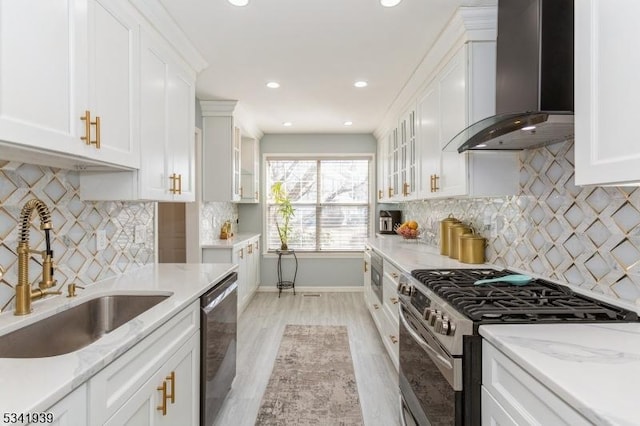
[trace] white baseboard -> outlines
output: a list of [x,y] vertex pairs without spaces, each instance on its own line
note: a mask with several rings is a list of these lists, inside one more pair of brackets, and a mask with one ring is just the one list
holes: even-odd
[[[296,293],[301,292],[312,292],[316,293],[323,292],[363,292],[364,288],[363,286],[349,286],[329,287],[299,286],[295,286]],[[259,292],[278,292],[278,288],[274,285],[268,286],[259,286],[257,290]],[[282,291],[291,291],[289,289]]]

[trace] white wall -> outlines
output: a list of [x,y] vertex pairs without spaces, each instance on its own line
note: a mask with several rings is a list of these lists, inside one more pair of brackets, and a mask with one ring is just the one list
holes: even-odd
[[[377,145],[375,138],[370,134],[266,134],[260,141],[261,159],[263,154],[292,153],[333,154],[349,153],[368,154],[375,154]],[[308,257],[302,254],[299,258],[299,267],[296,282],[296,287],[335,287],[362,286],[362,257],[345,257]],[[262,213],[262,204],[244,205],[238,204],[239,230],[243,232],[255,232],[262,233],[263,220]],[[268,287],[275,287],[277,257],[268,255],[262,257],[261,266],[261,286]],[[260,182],[263,187],[261,194],[265,193],[264,182]]]

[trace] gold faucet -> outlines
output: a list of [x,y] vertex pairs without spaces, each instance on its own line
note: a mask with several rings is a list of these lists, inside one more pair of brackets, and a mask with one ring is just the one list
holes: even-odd
[[[60,291],[47,290],[56,285],[57,281],[53,279],[53,253],[51,249],[50,238],[50,232],[52,228],[50,213],[45,203],[38,199],[32,199],[23,206],[20,216],[19,231],[19,240],[17,249],[18,261],[18,283],[15,288],[15,315],[25,315],[31,313],[31,301],[41,298],[48,294],[61,294]],[[29,246],[29,234],[33,210],[37,210],[40,220],[40,229],[45,231],[46,250],[42,251],[32,250]],[[39,283],[39,289],[32,289],[29,280],[29,263],[30,253],[36,253],[41,255],[43,259],[42,264],[42,279]]]

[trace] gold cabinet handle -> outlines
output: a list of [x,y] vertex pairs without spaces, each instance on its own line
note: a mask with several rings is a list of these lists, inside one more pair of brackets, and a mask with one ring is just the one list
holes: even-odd
[[182,185],[181,174],[178,174],[177,176],[178,186],[177,193],[180,194],[182,193]]
[[393,335],[391,335],[389,336],[393,344],[396,344],[398,341],[397,337]]
[[85,129],[85,135],[81,136],[81,140],[85,141],[86,145],[90,145],[91,143],[90,137],[91,135],[91,124],[92,124],[90,116],[90,111],[86,109],[84,115],[79,118],[86,123],[84,123]]
[[398,303],[398,299],[396,298],[392,298],[394,297],[390,298],[390,301],[393,303],[391,304],[396,304]]
[[376,310],[379,309],[379,305],[378,304],[374,304],[373,306]]
[[166,380],[171,382],[170,389],[170,394],[169,394],[165,397],[171,400],[170,401],[173,405],[175,402],[175,371],[172,371],[170,375],[166,377]]
[[257,241],[253,244],[255,244],[255,250],[258,251],[258,241]]
[[95,144],[96,148],[96,149],[100,149],[101,145],[100,141],[101,133],[100,127],[101,121],[100,117],[96,116],[94,121],[91,122],[92,125],[95,125],[96,131],[96,138],[95,140],[90,142],[91,144]]
[[171,181],[171,187],[169,190],[170,193],[175,194],[177,193],[176,186],[176,180],[177,178],[174,172],[169,178]]
[[410,185],[409,184],[405,182],[403,185],[403,194],[405,197],[409,195],[410,194],[409,187],[410,189]]
[[392,272],[391,275],[393,278],[398,278],[398,274],[394,272]]
[[161,403],[162,404],[156,407],[158,411],[162,411],[162,415],[166,417],[167,411],[167,385],[166,381],[163,381],[162,385],[157,387],[157,390],[162,392]]
[[435,174],[433,175],[431,175],[431,192],[437,192],[439,189],[438,184],[439,176]]
[[368,266],[366,260],[364,263],[364,272],[366,273],[368,270]]
[[378,190],[378,199],[382,199],[383,195],[383,191],[382,190]]
[[249,244],[247,247],[248,254],[252,254],[253,252],[253,244]]
[[244,249],[240,249],[240,258],[243,259],[244,257]]
[[393,188],[389,187],[388,190],[388,196],[390,199],[393,195]]

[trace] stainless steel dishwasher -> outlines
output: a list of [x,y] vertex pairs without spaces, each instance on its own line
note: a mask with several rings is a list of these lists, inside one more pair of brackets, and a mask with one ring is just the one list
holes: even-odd
[[205,426],[212,425],[230,389],[236,373],[237,325],[237,273],[233,272],[227,276],[201,297],[201,368],[200,425]]

